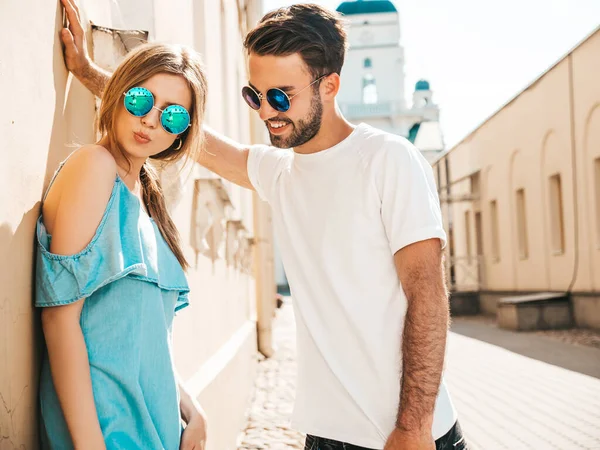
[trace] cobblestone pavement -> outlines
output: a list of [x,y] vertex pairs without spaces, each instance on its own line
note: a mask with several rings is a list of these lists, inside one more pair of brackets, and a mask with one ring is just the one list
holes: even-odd
[[276,353],[271,359],[260,358],[254,395],[249,409],[247,426],[240,437],[239,441],[238,450],[250,450],[267,449],[271,450],[296,449],[304,449],[304,435],[290,429],[290,423],[295,393],[296,362],[295,357],[295,325],[292,308],[288,300],[278,312],[273,337],[276,348]]
[[[600,379],[595,378],[524,356],[494,345],[456,333],[450,333],[445,378],[459,415],[460,421],[471,450],[519,450],[523,449],[550,450],[600,449]],[[304,436],[289,429],[289,422],[295,390],[295,332],[292,308],[287,302],[279,311],[274,336],[277,347],[276,357],[260,362],[255,394],[248,416],[248,425],[240,437],[238,450],[277,449],[302,449]],[[554,350],[556,342],[546,338],[546,352],[567,351],[571,347],[563,345]]]

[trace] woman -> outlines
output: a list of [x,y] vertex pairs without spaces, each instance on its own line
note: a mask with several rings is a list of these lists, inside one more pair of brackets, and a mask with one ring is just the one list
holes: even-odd
[[[46,344],[40,383],[42,438],[45,445],[55,449],[75,448],[90,449],[203,449],[205,434],[205,420],[201,408],[177,385],[171,353],[171,331],[174,312],[188,305],[188,286],[184,271],[188,266],[182,250],[177,230],[167,211],[159,180],[149,164],[149,158],[169,163],[192,156],[200,148],[201,130],[206,98],[206,80],[198,55],[185,47],[147,43],[133,51],[116,70],[105,89],[99,120],[101,138],[97,144],[84,146],[71,154],[57,170],[44,197],[42,212],[37,224],[36,306],[42,307],[42,323]],[[187,423],[183,436],[179,418]]]

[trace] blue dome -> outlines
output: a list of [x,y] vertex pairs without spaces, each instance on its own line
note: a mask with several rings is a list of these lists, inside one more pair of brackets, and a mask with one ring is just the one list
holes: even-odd
[[423,79],[420,80],[416,82],[415,89],[416,91],[425,90],[430,90],[430,85],[428,81]]
[[397,13],[397,9],[391,1],[387,0],[356,0],[354,1],[345,1],[338,6],[336,10],[343,15],[365,14],[380,13]]

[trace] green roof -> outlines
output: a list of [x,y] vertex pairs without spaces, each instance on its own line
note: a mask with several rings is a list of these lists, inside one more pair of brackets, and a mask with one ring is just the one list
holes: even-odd
[[391,1],[387,0],[357,0],[353,1],[347,1],[340,4],[337,8],[338,12],[344,15],[364,14],[381,13],[397,13],[397,9]]
[[411,128],[409,131],[409,136],[408,134],[407,138],[410,142],[414,144],[415,142],[416,137],[420,128],[421,123],[415,123]]
[[416,91],[423,90],[430,90],[430,85],[428,81],[423,79],[420,80],[416,82],[415,89]]

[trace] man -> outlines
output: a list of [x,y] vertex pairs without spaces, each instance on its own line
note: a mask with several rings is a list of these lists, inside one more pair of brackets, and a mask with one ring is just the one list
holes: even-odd
[[[256,110],[267,126],[273,146],[243,146],[207,130],[207,149],[197,162],[238,185],[254,190],[271,205],[279,243],[294,302],[298,349],[298,383],[293,426],[307,435],[306,449],[357,450],[466,449],[452,402],[441,378],[449,316],[441,253],[446,240],[432,170],[415,147],[406,140],[362,124],[355,127],[344,118],[335,104],[346,47],[346,36],[339,16],[317,5],[299,4],[268,13],[248,35],[244,43],[249,55],[250,80],[243,92],[245,101]],[[70,20],[70,29],[63,30],[67,67],[95,94],[100,96],[108,76],[89,60],[74,0],[63,0]]]

